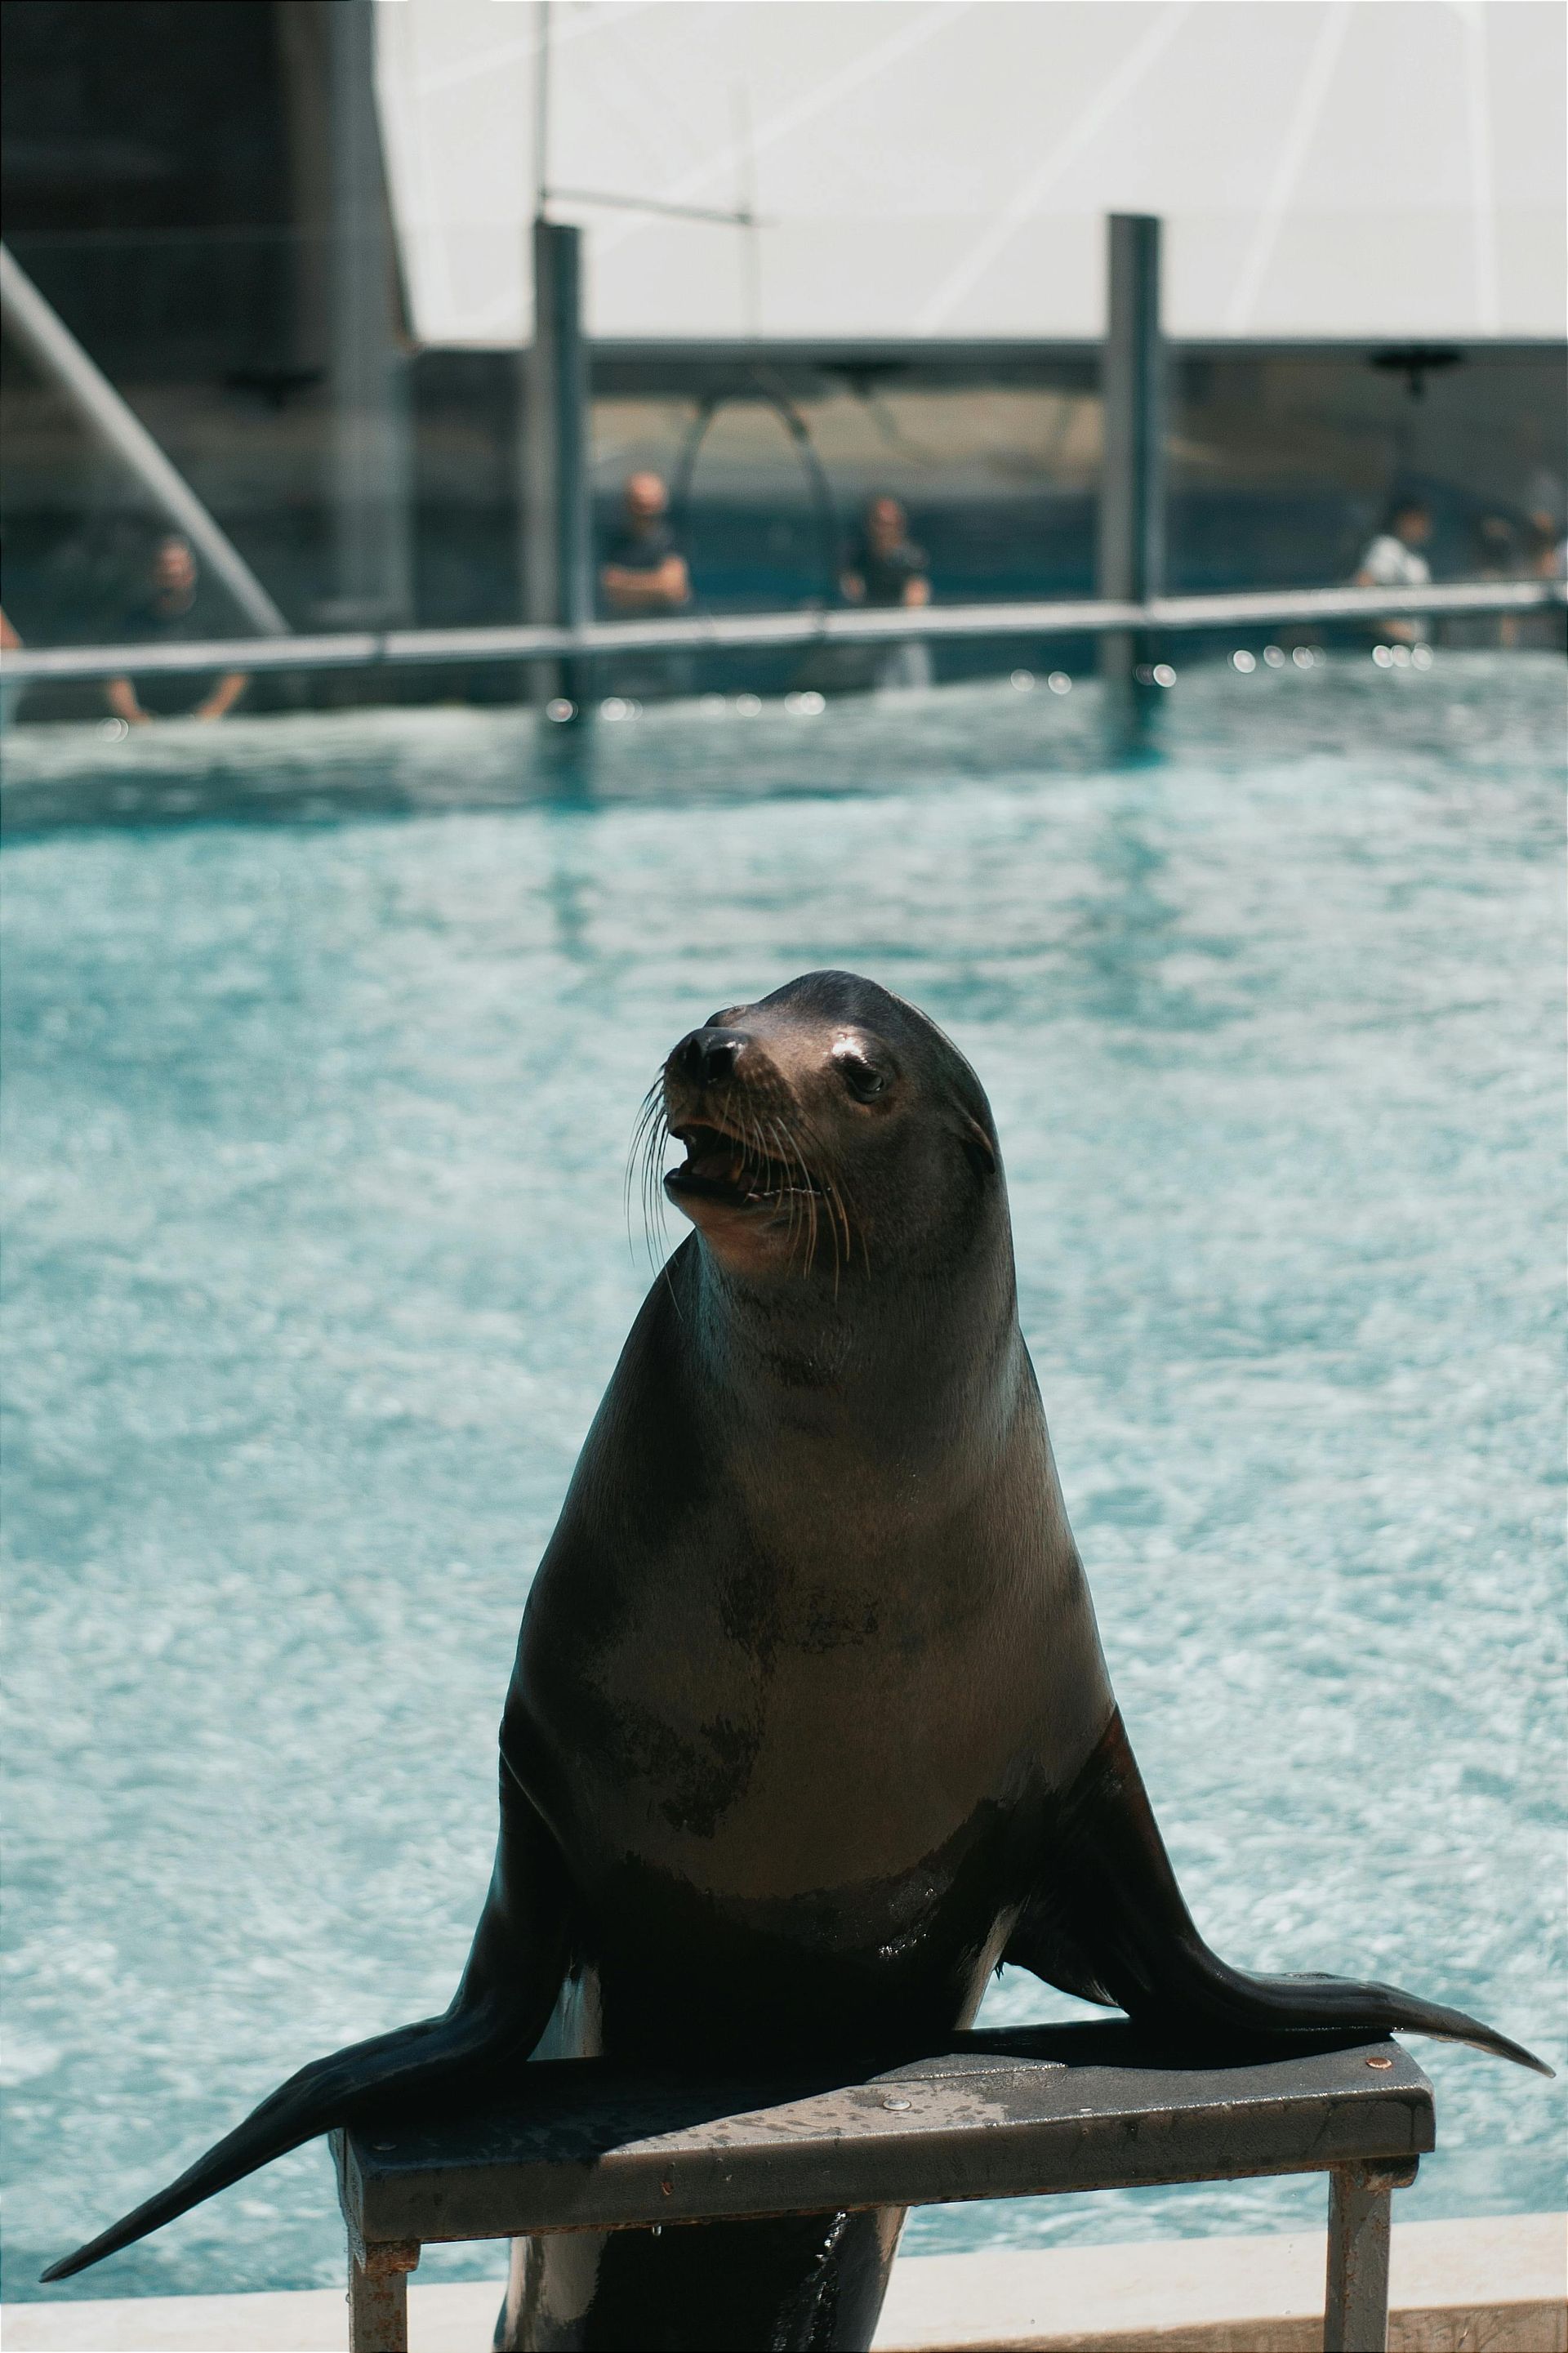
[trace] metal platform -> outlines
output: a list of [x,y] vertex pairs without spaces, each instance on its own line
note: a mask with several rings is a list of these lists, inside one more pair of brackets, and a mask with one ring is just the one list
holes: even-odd
[[1400,2046],[1384,2042],[1216,2064],[1163,2051],[1124,2023],[955,2035],[946,2050],[861,2072],[842,2067],[707,2084],[622,2069],[606,2061],[540,2062],[507,2101],[456,2117],[334,2134],[332,2144],[350,2242],[353,2353],[405,2353],[407,2279],[423,2243],[1031,2195],[1325,2170],[1331,2175],[1326,2353],[1381,2353],[1385,2344],[1390,2191],[1414,2179],[1417,2158],[1436,2145],[1431,2085]]

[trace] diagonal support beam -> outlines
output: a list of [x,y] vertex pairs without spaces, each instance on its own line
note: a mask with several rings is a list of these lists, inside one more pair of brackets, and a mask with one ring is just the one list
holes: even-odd
[[214,517],[5,246],[0,243],[0,321],[46,379],[61,392],[95,437],[129,469],[173,527],[185,536],[209,571],[220,580],[246,618],[265,636],[288,636],[289,623]]

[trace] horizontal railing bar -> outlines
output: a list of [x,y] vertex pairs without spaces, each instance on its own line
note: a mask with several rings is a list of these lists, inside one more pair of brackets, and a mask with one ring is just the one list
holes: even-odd
[[687,218],[730,226],[771,227],[778,224],[746,208],[723,208],[675,202],[648,196],[552,186],[547,192],[547,201],[589,205]]
[[195,674],[217,670],[297,671],[555,659],[629,653],[656,656],[709,649],[756,650],[799,646],[1101,635],[1128,631],[1161,634],[1279,624],[1421,616],[1528,612],[1568,604],[1568,586],[1555,581],[1428,585],[1419,588],[1320,588],[1160,597],[1144,604],[1099,599],[972,604],[866,611],[828,609],[591,623],[578,628],[536,626],[346,632],[270,638],[9,649],[0,655],[0,679],[6,682],[89,681],[127,674]]

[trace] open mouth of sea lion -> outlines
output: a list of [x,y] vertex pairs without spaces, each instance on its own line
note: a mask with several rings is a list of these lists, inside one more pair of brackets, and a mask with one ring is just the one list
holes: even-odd
[[823,1189],[800,1160],[770,1156],[754,1139],[745,1141],[710,1124],[691,1122],[671,1131],[688,1153],[684,1163],[666,1175],[663,1185],[675,1198],[707,1198],[742,1208],[773,1207],[794,1198],[821,1198]]

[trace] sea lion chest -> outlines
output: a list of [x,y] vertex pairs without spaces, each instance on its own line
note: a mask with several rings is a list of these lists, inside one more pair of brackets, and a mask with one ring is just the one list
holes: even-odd
[[1096,1736],[1103,1715],[1098,1646],[1037,1408],[985,1448],[858,1448],[804,1420],[715,1451],[667,1395],[645,1389],[636,1429],[607,1401],[528,1606],[504,1741],[514,1767],[549,1819],[585,1891],[607,1887],[627,1870],[656,1872],[742,1910],[837,1889],[860,1916],[868,1890],[881,1886],[900,1912],[917,1882],[936,1901],[977,1839],[994,1836],[1041,1752],[1043,1721],[1065,1751]]

